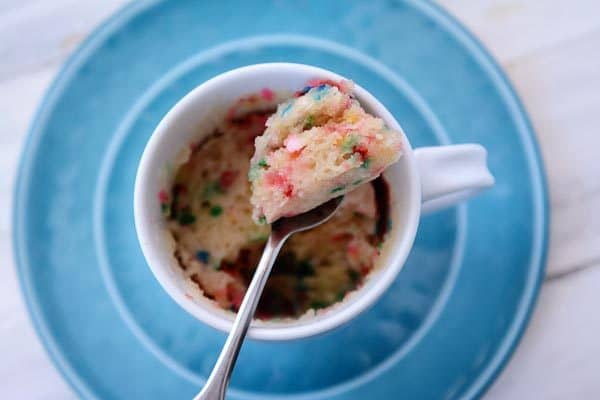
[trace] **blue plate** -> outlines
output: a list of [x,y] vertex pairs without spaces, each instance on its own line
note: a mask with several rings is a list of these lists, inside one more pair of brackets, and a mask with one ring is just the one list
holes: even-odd
[[477,42],[447,14],[429,3],[373,0],[368,2],[170,2],[144,1],[125,8],[95,32],[68,62],[48,93],[34,121],[21,164],[15,198],[15,248],[23,291],[40,336],[59,369],[82,397],[110,399],[191,398],[202,385],[217,356],[225,336],[190,317],[163,292],[147,268],[136,239],[132,211],[132,195],[135,172],[142,150],[157,122],[181,96],[210,77],[236,67],[260,62],[285,61],[312,64],[339,72],[373,92],[394,114],[415,146],[479,141],[489,150],[489,162],[497,181],[496,187],[466,205],[423,218],[410,259],[392,287],[374,307],[343,327],[319,337],[285,343],[247,342],[243,349],[231,383],[230,399],[389,399],[398,396],[409,399],[473,398],[482,394],[506,362],[527,323],[543,273],[547,240],[547,198],[541,162],[527,118],[505,77]]

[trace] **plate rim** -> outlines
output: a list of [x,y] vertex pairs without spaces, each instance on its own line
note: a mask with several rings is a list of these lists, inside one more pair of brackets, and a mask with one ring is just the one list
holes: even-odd
[[[433,19],[447,30],[476,60],[494,82],[496,88],[509,108],[512,118],[521,128],[517,130],[528,158],[529,172],[537,183],[533,193],[536,198],[534,216],[540,221],[534,221],[534,236],[538,241],[534,246],[529,263],[529,275],[527,284],[521,295],[515,316],[496,350],[495,354],[464,394],[464,398],[479,398],[487,391],[511,358],[527,327],[536,305],[546,266],[548,247],[550,214],[547,179],[544,164],[535,132],[524,107],[512,83],[496,61],[475,35],[440,5],[413,0],[404,1]],[[57,101],[62,95],[64,85],[70,81],[73,71],[93,53],[107,36],[126,24],[129,20],[162,1],[160,0],[145,0],[126,4],[119,8],[110,16],[95,27],[62,65],[41,99],[33,116],[20,153],[12,199],[12,248],[21,295],[36,333],[51,361],[76,394],[85,398],[98,398],[96,390],[89,385],[65,358],[46,324],[45,315],[39,308],[32,282],[24,237],[23,211],[18,205],[28,190],[35,150],[38,146],[45,124]]]

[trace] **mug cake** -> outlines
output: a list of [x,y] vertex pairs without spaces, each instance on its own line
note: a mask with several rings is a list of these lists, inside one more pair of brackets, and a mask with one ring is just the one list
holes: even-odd
[[[399,134],[387,128],[381,120],[366,113],[351,95],[351,82],[312,82],[276,108],[277,102],[282,96],[268,89],[242,98],[232,105],[213,133],[190,146],[173,175],[172,184],[159,192],[161,209],[174,243],[174,253],[182,272],[202,294],[223,309],[237,312],[270,232],[269,223],[282,216],[298,214],[314,207],[330,198],[346,194],[340,208],[330,220],[311,230],[293,235],[282,248],[257,308],[256,317],[263,320],[302,317],[332,306],[360,287],[374,268],[389,229],[389,190],[381,171],[401,156]],[[301,165],[307,158],[315,161],[311,176],[303,179]],[[321,176],[331,161],[337,168]],[[324,145],[333,158],[323,159]],[[284,173],[291,165],[291,174]]]

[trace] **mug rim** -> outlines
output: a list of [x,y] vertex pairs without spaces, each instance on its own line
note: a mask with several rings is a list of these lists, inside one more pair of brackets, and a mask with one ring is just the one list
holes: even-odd
[[[241,67],[220,74],[204,82],[190,91],[173,106],[161,120],[151,135],[140,160],[136,176],[134,192],[134,210],[135,226],[139,242],[146,261],[153,274],[163,288],[179,305],[196,318],[208,325],[227,333],[231,328],[235,314],[222,312],[213,311],[187,297],[183,290],[175,282],[168,265],[163,265],[159,263],[160,256],[164,249],[159,249],[152,245],[153,237],[159,233],[154,225],[149,222],[152,210],[150,198],[155,194],[146,188],[153,171],[161,167],[152,162],[176,120],[193,111],[194,107],[207,91],[236,80],[250,77],[256,74],[262,74],[266,76],[275,69],[279,72],[285,70],[290,74],[338,80],[347,78],[328,70],[306,64],[288,63],[264,63]],[[257,323],[254,319],[248,332],[249,337],[260,340],[279,341],[304,338],[327,332],[351,320],[368,308],[387,290],[403,266],[415,239],[421,208],[421,193],[420,180],[412,147],[399,123],[381,102],[365,89],[355,83],[353,92],[360,102],[389,126],[397,130],[402,134],[404,163],[408,166],[409,201],[404,233],[388,240],[394,240],[383,265],[379,265],[377,275],[353,292],[352,298],[347,299],[323,314],[276,325]],[[188,143],[181,143],[181,149],[185,147]],[[241,96],[248,93],[238,93]]]

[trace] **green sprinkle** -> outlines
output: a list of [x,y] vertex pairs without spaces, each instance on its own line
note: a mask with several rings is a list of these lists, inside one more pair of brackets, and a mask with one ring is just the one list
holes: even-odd
[[181,209],[181,212],[178,219],[179,224],[183,226],[189,225],[193,224],[196,220],[196,217],[192,214],[190,209],[186,207],[186,208]]
[[313,115],[309,115],[306,120],[304,125],[304,129],[309,129],[313,127],[315,123],[315,119]]
[[261,224],[266,224],[266,216],[263,215],[258,218],[258,223]]
[[355,135],[351,135],[344,139],[344,140],[341,147],[344,152],[352,152],[353,148],[358,144],[358,137]]
[[326,308],[326,307],[330,304],[326,302],[321,300],[313,300],[310,304],[310,308],[317,310],[318,309]]
[[168,216],[170,213],[170,207],[168,203],[161,203],[161,213],[162,211],[163,215]]
[[206,185],[203,190],[202,194],[202,198],[204,199],[208,199],[218,194],[222,194],[224,193],[218,181],[214,181]]
[[330,193],[336,193],[344,190],[345,188],[345,186],[343,185],[341,186],[336,187],[330,191],[332,192]]
[[308,260],[301,260],[297,265],[297,270],[296,272],[297,276],[302,277],[309,276],[313,276],[315,275],[315,271],[314,267],[310,261]]
[[362,168],[367,169],[368,169],[371,163],[371,162],[370,158],[366,158],[363,162],[361,166]]
[[363,179],[359,179],[357,180],[353,182],[352,181],[352,185],[358,185],[362,183],[363,181]]
[[266,169],[269,166],[265,159],[261,159],[256,165],[252,165],[249,170],[248,174],[248,178],[250,182],[254,181],[258,178],[260,174],[262,169]]
[[216,217],[220,216],[223,212],[223,208],[219,205],[215,205],[210,208],[210,214],[212,217]]
[[301,279],[297,281],[294,287],[295,291],[300,292],[304,292],[308,291],[309,288],[305,281]]
[[357,271],[353,269],[349,268],[347,271],[347,273],[351,281],[355,284],[359,282],[360,278],[360,273]]

